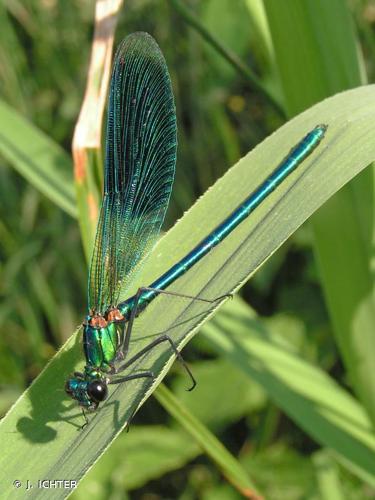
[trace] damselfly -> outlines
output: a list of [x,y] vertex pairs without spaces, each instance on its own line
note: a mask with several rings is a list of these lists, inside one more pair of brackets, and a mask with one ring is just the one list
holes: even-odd
[[95,410],[108,394],[108,385],[141,378],[154,378],[153,372],[149,370],[123,375],[125,371],[148,352],[163,343],[169,345],[190,376],[194,388],[194,378],[171,337],[166,334],[159,336],[127,360],[134,319],[160,294],[169,294],[206,302],[217,301],[166,291],[168,287],[190,269],[222,241],[264,201],[272,192],[318,146],[327,129],[326,125],[318,125],[304,137],[257,189],[253,192],[218,226],[183,258],[149,286],[140,288],[135,295],[121,302],[121,298],[155,243],[168,205],[175,171],[177,136],[175,108],[170,79],[164,58],[154,39],[146,33],[136,33],[129,36],[120,44],[115,57],[110,89],[107,124],[104,190],[88,281],[88,314],[83,326],[83,344],[86,364],[83,372],[76,372],[66,383],[66,391],[84,409]]

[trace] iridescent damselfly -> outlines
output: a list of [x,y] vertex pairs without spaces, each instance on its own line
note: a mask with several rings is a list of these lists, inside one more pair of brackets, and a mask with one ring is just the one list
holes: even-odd
[[171,337],[166,334],[160,335],[128,359],[129,345],[135,318],[160,294],[168,294],[205,302],[215,302],[223,297],[211,300],[172,292],[166,289],[202,259],[256,209],[315,149],[324,137],[327,125],[317,125],[298,142],[270,175],[219,225],[184,257],[148,287],[140,287],[137,294],[121,302],[124,291],[130,284],[157,240],[168,204],[174,178],[177,142],[176,114],[170,79],[164,58],[157,44],[150,35],[140,32],[126,37],[118,48],[115,58],[110,88],[107,123],[104,192],[98,223],[88,282],[88,314],[83,325],[83,344],[86,364],[83,372],[75,372],[66,383],[66,391],[85,410],[95,410],[108,396],[108,385],[141,378],[154,379],[154,372],[147,370],[125,375],[125,371],[161,343],[168,344],[186,370],[192,382],[191,390],[195,385],[194,378]]

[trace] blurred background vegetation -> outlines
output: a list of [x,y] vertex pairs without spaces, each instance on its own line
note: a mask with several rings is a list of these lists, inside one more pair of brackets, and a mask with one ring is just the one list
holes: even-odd
[[[82,320],[85,311],[87,268],[77,221],[65,213],[15,171],[4,159],[0,159],[0,331],[0,413],[4,413]],[[168,229],[207,188],[243,155],[284,122],[285,116],[262,91],[256,88],[243,73],[229,64],[186,18],[174,0],[126,0],[115,35],[117,42],[127,34],[137,30],[148,31],[158,42],[166,58],[174,88],[179,128],[179,144],[176,182],[164,229]],[[268,499],[323,498],[375,498],[375,490],[329,458],[317,443],[278,408],[263,389],[214,352],[206,338],[197,336],[184,352],[200,385],[194,393],[186,395],[179,370],[172,370],[168,381],[174,392],[199,419],[207,425],[242,463]],[[92,41],[94,4],[81,0],[6,0],[0,4],[0,74],[1,98],[70,153],[72,136],[83,96]],[[131,432],[117,441],[75,492],[73,497],[155,499],[173,498],[206,500],[240,498],[240,494],[226,481],[199,448],[152,397],[133,421]],[[308,223],[294,235],[242,290],[242,297],[254,307],[271,331],[283,332],[293,350],[320,367],[346,388],[351,386],[335,343],[312,249],[313,239]],[[249,0],[190,0],[185,3],[201,24],[257,75],[267,93],[284,109],[281,84],[273,57],[266,15],[261,2]],[[368,80],[373,81],[375,54],[375,1],[355,0],[346,3],[334,1],[348,11],[359,41]],[[325,496],[327,483],[337,496]],[[319,471],[323,463],[325,467],[324,478]]]

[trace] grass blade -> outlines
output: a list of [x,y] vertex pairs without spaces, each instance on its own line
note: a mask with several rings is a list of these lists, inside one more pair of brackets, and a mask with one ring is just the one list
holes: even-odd
[[0,101],[0,153],[15,169],[37,189],[71,216],[76,218],[75,197],[73,185],[71,160],[64,150],[13,109],[2,101]]
[[370,421],[365,411],[355,399],[320,369],[303,360],[297,355],[276,342],[268,333],[245,304],[238,300],[231,304],[227,304],[220,315],[204,327],[204,331],[212,343],[235,364],[263,387],[275,403],[302,428],[320,444],[329,448],[339,462],[370,484],[375,485],[375,476],[373,464],[375,463],[375,439]]
[[[173,290],[208,297],[214,297],[237,290],[313,212],[348,181],[366,167],[375,156],[373,133],[375,122],[375,85],[356,89],[326,100],[289,122],[247,155],[209,190],[161,240],[152,254],[138,283],[134,283],[134,291],[141,283],[149,283],[173,264],[197,243],[226,216],[270,173],[295,143],[318,123],[329,123],[329,129],[323,143],[255,212],[197,266],[178,280]],[[80,338],[74,335],[13,407],[0,424],[0,435],[4,447],[13,450],[12,457],[4,456],[0,458],[1,481],[5,495],[14,491],[10,479],[19,476],[19,480],[62,477],[79,480],[121,431],[128,419],[143,403],[155,389],[174,361],[169,349],[163,346],[150,352],[139,366],[144,369],[151,369],[160,376],[153,384],[142,380],[116,386],[111,392],[107,402],[84,429],[80,430],[83,421],[79,410],[64,394],[64,382],[71,372],[83,366]],[[215,311],[196,309],[197,304],[180,300],[166,302],[165,297],[159,297],[137,318],[130,355],[139,350],[153,335],[167,331],[181,348],[187,343],[201,325]],[[28,497],[49,498],[49,490],[38,491],[33,489]],[[55,499],[66,497],[67,491],[54,491]],[[23,468],[19,468],[19,457],[23,457]],[[182,323],[177,322],[180,317],[186,320]]]
[[175,418],[200,446],[204,451],[216,464],[223,474],[244,497],[256,500],[260,498],[256,491],[255,487],[251,482],[247,474],[239,463],[228,451],[214,435],[197,419],[189,411],[167,388],[165,385],[161,384],[155,393],[156,398],[163,407]]
[[174,7],[185,20],[189,24],[218,52],[236,71],[249,81],[251,86],[261,94],[270,104],[279,116],[284,117],[285,113],[281,106],[252,70],[238,58],[238,56],[225,46],[222,43],[219,38],[212,34],[207,29],[195,15],[180,0],[170,0]]
[[96,2],[95,28],[86,89],[79,117],[74,132],[72,147],[74,163],[74,174],[78,205],[79,221],[83,245],[87,260],[89,260],[93,243],[98,215],[101,189],[98,185],[98,179],[102,179],[103,166],[101,141],[102,137],[102,125],[110,77],[114,36],[119,11],[122,5],[123,0],[109,0],[102,2]]
[[[332,321],[335,337],[354,389],[375,422],[375,337],[373,333],[375,324],[374,285],[372,269],[373,250],[374,170],[368,168],[364,173],[343,189],[312,219],[315,239],[315,249],[327,303]],[[290,2],[281,8],[278,0],[270,0],[265,3],[289,115],[291,116],[328,95],[362,84],[364,80],[360,55],[347,2],[340,0],[307,0],[300,2]]]

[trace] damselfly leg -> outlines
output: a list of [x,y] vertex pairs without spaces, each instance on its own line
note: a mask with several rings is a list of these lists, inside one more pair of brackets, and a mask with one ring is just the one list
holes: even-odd
[[[119,356],[117,356],[117,362],[121,359],[126,359],[129,349],[129,345],[135,319],[141,310],[139,307],[141,296],[146,292],[153,292],[156,294],[163,294],[190,300],[203,302],[211,304],[232,296],[230,293],[213,299],[209,299],[158,289],[147,287],[142,287],[137,292],[134,298],[134,302],[129,319],[126,326],[126,330],[124,335],[122,344],[119,348]],[[196,381],[189,367],[183,358],[175,343],[169,335],[163,334],[149,343],[131,358],[116,368],[114,373],[118,374],[124,371],[136,362],[146,354],[162,343],[169,343],[176,357],[187,373],[192,383],[188,390],[189,391],[193,390],[196,385]],[[109,384],[118,384],[136,378],[140,378],[147,377],[154,378],[153,372],[147,371],[138,374],[112,379]]]

